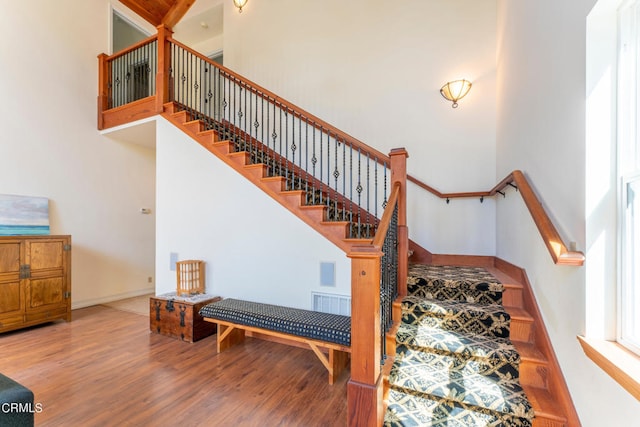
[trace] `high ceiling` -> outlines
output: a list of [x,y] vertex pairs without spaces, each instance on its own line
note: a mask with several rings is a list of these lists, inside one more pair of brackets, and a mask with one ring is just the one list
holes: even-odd
[[196,0],[120,0],[120,2],[151,24],[156,27],[163,24],[170,28],[174,27],[186,13]]

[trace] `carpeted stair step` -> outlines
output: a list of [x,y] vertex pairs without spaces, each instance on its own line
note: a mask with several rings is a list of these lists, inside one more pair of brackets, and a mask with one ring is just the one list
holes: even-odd
[[[389,393],[388,404],[383,423],[384,427],[452,427],[492,427],[505,426],[504,422],[496,416],[474,411],[469,411],[458,406],[453,403],[443,404],[424,397],[391,389]],[[531,424],[522,424],[523,427],[527,427]]]
[[[533,410],[517,378],[513,378],[508,374],[496,372],[482,375],[476,363],[461,360],[457,357],[411,350],[399,345],[395,361],[389,376],[389,384],[391,389],[402,393],[415,395],[441,403],[443,408],[454,406],[464,410],[483,413],[499,418],[508,426],[529,425],[534,416]],[[389,406],[395,403],[390,397]]]
[[445,266],[437,265],[411,264],[408,270],[408,294],[429,299],[465,301],[480,304],[501,304],[504,287],[500,281],[483,268],[479,267]]
[[518,352],[509,339],[489,337],[480,335],[468,334],[412,324],[401,323],[396,332],[396,345],[398,349],[405,348],[409,350],[455,356],[461,360],[476,363],[483,374],[488,374],[494,372],[499,372],[503,375],[509,375],[513,378],[518,378],[521,358]]
[[510,333],[510,316],[501,305],[486,305],[454,301],[428,300],[414,296],[407,296],[402,301],[402,321],[406,323],[439,328],[449,331],[500,338],[508,338]]

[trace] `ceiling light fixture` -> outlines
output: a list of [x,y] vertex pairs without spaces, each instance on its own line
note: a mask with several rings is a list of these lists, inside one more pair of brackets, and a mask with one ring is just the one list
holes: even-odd
[[239,13],[242,13],[242,9],[246,4],[249,1],[247,0],[233,0],[234,5],[239,9]]
[[452,102],[452,108],[458,108],[458,103],[456,102],[466,96],[470,89],[472,85],[470,81],[463,79],[460,80],[457,80],[446,83],[440,90],[441,95],[446,99]]

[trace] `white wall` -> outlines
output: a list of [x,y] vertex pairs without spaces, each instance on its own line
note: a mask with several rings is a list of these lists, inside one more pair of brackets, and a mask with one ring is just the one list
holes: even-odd
[[96,109],[97,83],[97,54],[109,51],[109,1],[32,0],[28,2],[12,2],[4,4],[0,16],[0,91],[3,100],[0,107],[0,129],[2,136],[0,147],[0,193],[40,196],[50,198],[50,221],[52,234],[71,234],[73,239],[72,262],[72,307],[78,307],[144,292],[154,288],[146,279],[154,276],[154,217],[140,215],[139,208],[155,206],[154,189],[155,162],[153,151],[144,147],[112,141],[97,132]]
[[[552,219],[566,241],[575,241],[579,250],[587,252],[587,265],[583,267],[560,267],[553,264],[519,196],[513,195],[497,202],[497,255],[526,269],[581,420],[584,426],[627,425],[638,416],[640,404],[584,356],[576,339],[577,335],[584,333],[587,316],[585,309],[585,278],[594,274],[594,264],[599,262],[592,251],[595,235],[586,236],[585,205],[587,198],[585,176],[602,173],[599,169],[584,168],[595,152],[585,150],[585,140],[589,141],[594,135],[586,135],[585,68],[587,15],[595,0],[517,2],[502,0],[498,4],[498,67],[497,174],[501,176],[514,169],[523,169],[545,206],[551,207]],[[608,162],[608,150],[605,145],[601,161]],[[592,93],[593,82],[589,82],[587,96]]]
[[[242,176],[166,120],[159,118],[157,124],[157,235],[156,256],[157,294],[176,290],[176,273],[170,270],[170,253],[177,253],[180,260],[196,259],[205,261],[206,292],[211,294],[308,309],[311,309],[311,291],[346,295],[350,295],[350,261],[344,253]],[[336,262],[336,287],[320,287],[320,262]]]
[[[224,43],[225,65],[380,151],[387,152],[396,147],[406,147],[410,156],[408,163],[409,173],[443,192],[474,191],[488,190],[496,184],[495,163],[496,1],[477,2],[473,0],[393,2],[374,0],[303,2],[272,0],[249,2],[241,15],[232,7],[224,7]],[[434,253],[495,254],[495,211],[493,202],[457,201],[449,205],[412,185],[409,212],[410,237]],[[471,91],[456,110],[440,96],[439,89],[445,82],[464,77],[474,82]]]

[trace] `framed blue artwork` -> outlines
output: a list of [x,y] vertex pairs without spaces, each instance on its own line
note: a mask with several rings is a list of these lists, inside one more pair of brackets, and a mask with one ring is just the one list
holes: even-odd
[[50,235],[48,205],[48,198],[0,194],[0,235]]

